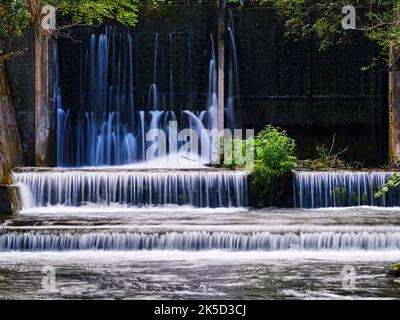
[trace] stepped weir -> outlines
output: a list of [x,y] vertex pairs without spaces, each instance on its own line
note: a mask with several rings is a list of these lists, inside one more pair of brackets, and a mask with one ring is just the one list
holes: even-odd
[[61,169],[33,170],[23,169],[13,174],[14,182],[21,186],[23,203],[23,207],[58,205],[73,206],[80,206],[88,203],[106,205],[117,204],[133,206],[173,204],[180,205],[190,205],[198,207],[246,207],[248,203],[247,184],[248,174],[244,172],[207,169],[188,170],[158,169],[138,169],[134,170],[109,168],[104,170],[94,169],[69,169],[65,170]]
[[400,191],[396,188],[392,190],[382,197],[376,199],[375,194],[387,181],[393,174],[393,172],[375,171],[321,171],[317,172],[309,171],[296,171],[294,174],[294,187],[295,207],[304,208],[338,207],[361,206],[363,205],[388,207],[399,206],[400,202]]

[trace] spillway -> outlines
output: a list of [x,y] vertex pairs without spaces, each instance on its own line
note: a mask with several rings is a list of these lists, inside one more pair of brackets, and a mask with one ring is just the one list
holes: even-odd
[[258,232],[249,234],[239,233],[198,231],[200,232],[171,232],[163,234],[157,233],[135,233],[100,232],[78,233],[64,232],[60,233],[12,232],[0,235],[0,251],[59,251],[82,250],[179,250],[189,251],[210,250],[222,250],[245,251],[259,250],[266,251],[289,250],[400,250],[400,232],[335,232],[293,233],[275,234],[268,232]]
[[64,169],[45,169],[41,170],[33,169],[24,169],[14,172],[13,179],[16,184],[21,186],[23,203],[24,208],[35,206],[42,207],[55,205],[74,206],[81,206],[90,203],[107,206],[113,204],[119,204],[135,206],[171,204],[184,205],[192,205],[198,207],[247,207],[247,185],[248,173],[243,171],[207,170],[124,170],[111,168],[102,170],[96,169],[91,170],[77,169],[72,170]]
[[380,198],[375,198],[374,195],[387,181],[393,174],[393,172],[375,171],[296,171],[294,174],[294,185],[295,207],[304,208],[339,207],[360,206],[364,205],[375,206],[391,207],[400,205],[400,193],[398,188],[391,190],[384,196]]

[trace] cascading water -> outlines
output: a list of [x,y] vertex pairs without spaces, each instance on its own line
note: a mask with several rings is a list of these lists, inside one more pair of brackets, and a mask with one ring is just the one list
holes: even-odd
[[[186,204],[201,207],[221,207],[238,206],[243,207],[247,205],[247,173],[236,171],[189,171],[167,170],[150,171],[136,170],[131,171],[110,169],[110,171],[100,171],[96,170],[90,171],[80,170],[56,171],[30,171],[14,173],[13,178],[16,183],[24,186],[23,193],[29,192],[30,196],[24,195],[24,199],[34,199],[35,205],[40,207],[53,205],[80,206],[90,203],[100,205],[118,204],[135,206],[173,204],[182,205]],[[23,203],[26,209],[27,204]]]
[[[148,58],[144,64],[135,62],[139,55],[137,36],[129,31],[117,32],[112,28],[90,35],[80,48],[80,65],[59,64],[64,67],[79,69],[78,94],[69,92],[70,78],[64,96],[61,91],[62,72],[56,61],[54,98],[57,104],[57,156],[59,168],[19,168],[13,172],[14,184],[19,187],[22,210],[18,216],[2,219],[0,226],[0,297],[33,298],[57,298],[93,297],[104,298],[177,298],[198,297],[257,298],[262,290],[269,293],[276,289],[276,297],[290,296],[303,280],[310,299],[318,297],[309,283],[321,282],[321,297],[330,297],[338,292],[357,292],[366,284],[379,280],[377,297],[386,297],[388,281],[381,274],[390,261],[398,261],[400,256],[400,228],[397,208],[389,209],[363,207],[343,209],[309,210],[270,208],[255,210],[248,208],[248,173],[209,168],[203,165],[212,159],[214,145],[210,137],[198,142],[203,158],[186,149],[179,153],[190,134],[179,135],[179,129],[191,129],[198,134],[204,129],[215,129],[217,124],[217,65],[213,40],[208,72],[208,90],[200,104],[197,82],[191,77],[199,71],[193,63],[197,46],[192,47],[193,32],[187,27],[187,42],[180,42],[179,50],[187,46],[188,68],[180,68],[178,64],[184,54],[176,54],[177,39],[174,34],[151,33]],[[302,208],[372,205],[386,206],[399,205],[399,191],[393,190],[381,199],[374,199],[374,193],[389,179],[391,172],[294,172],[295,205]],[[227,93],[225,111],[227,128],[235,129],[235,115],[239,106],[239,83],[233,14],[229,11],[227,38]],[[168,149],[156,151],[160,161],[149,161],[148,152],[155,139],[146,139],[152,130],[163,131]],[[357,290],[343,290],[337,285],[352,274],[343,272],[351,265],[357,265]],[[182,93],[178,76],[184,70],[189,72],[184,77],[190,90]],[[151,69],[149,78],[137,94],[143,68]],[[62,271],[61,277],[48,283],[56,269]],[[43,280],[43,271],[46,276],[40,291],[35,279]],[[367,259],[382,259],[376,266]],[[207,288],[196,294],[196,286]]]
[[398,227],[387,228],[378,226],[375,231],[360,227],[346,230],[339,230],[342,228],[321,228],[320,232],[306,231],[295,232],[295,230],[280,233],[278,228],[271,228],[274,232],[254,232],[250,233],[222,231],[211,232],[207,231],[155,232],[100,231],[94,232],[87,230],[76,231],[62,230],[58,231],[41,229],[18,232],[5,228],[0,231],[0,251],[18,250],[25,251],[39,251],[88,250],[183,250],[187,251],[210,250],[216,249],[242,251],[260,250],[265,251],[290,250],[400,250],[400,231]]
[[400,250],[400,232],[388,233],[370,233],[366,232],[352,233],[341,233],[327,232],[294,234],[296,233],[276,234],[267,232],[247,234],[240,233],[218,232],[204,232],[172,232],[163,234],[155,233],[148,234],[144,233],[124,233],[106,232],[74,233],[67,232],[59,233],[49,233],[27,232],[23,233],[11,232],[0,235],[0,251],[55,251],[78,250],[183,250],[188,251],[211,250],[219,249],[241,251],[261,250],[266,251],[287,250]]
[[[46,226],[4,227],[0,230],[0,251],[135,250],[184,250],[188,251],[211,250],[251,251],[304,250],[400,250],[400,229],[395,226],[380,226],[374,229],[366,225],[354,226],[306,224],[298,226],[291,223],[283,227],[270,224],[270,218],[257,218],[253,224],[245,226],[254,217],[245,214],[235,221],[208,212],[208,224],[188,222],[178,223],[172,217],[177,207],[164,206],[171,204],[183,207],[191,217],[197,213],[195,208],[248,207],[248,173],[213,169],[202,166],[195,168],[172,168],[170,163],[163,168],[153,167],[146,155],[153,141],[146,139],[150,130],[158,129],[165,133],[168,150],[157,152],[167,163],[184,143],[179,137],[178,130],[184,128],[191,129],[200,136],[203,129],[216,129],[218,100],[217,65],[213,40],[211,35],[211,58],[209,62],[207,97],[203,108],[196,109],[193,92],[188,93],[187,109],[174,110],[178,96],[175,91],[177,87],[172,59],[166,59],[165,54],[173,55],[174,34],[167,34],[167,46],[160,41],[166,36],[158,33],[154,35],[152,82],[140,108],[136,102],[136,74],[134,56],[135,38],[131,32],[116,32],[110,27],[105,33],[91,34],[87,46],[81,51],[79,109],[66,107],[62,97],[59,80],[60,72],[56,69],[58,117],[58,163],[60,167],[107,166],[102,168],[56,169],[18,169],[13,174],[13,181],[19,186],[25,215],[55,209],[64,212],[63,219],[77,210],[99,210],[103,213],[116,207],[118,214],[129,214],[130,230],[118,229],[100,223],[101,229],[89,224],[70,229],[55,225],[46,230]],[[397,193],[391,193],[380,201],[372,196],[387,180],[391,173],[374,172],[295,172],[294,190],[296,198],[296,206],[303,208],[364,205],[392,205],[398,203]],[[233,129],[235,125],[235,112],[239,105],[239,83],[233,14],[230,15],[227,37],[229,54],[227,80],[228,85],[226,107],[227,127]],[[169,219],[148,222],[149,207],[163,206]],[[192,69],[192,33],[188,28],[189,69]],[[208,140],[199,142],[200,150],[209,150],[213,147]],[[132,163],[146,161],[149,166],[135,167]],[[159,82],[168,78],[168,85],[161,90]],[[201,209],[200,214],[205,216],[207,210]],[[141,225],[143,219],[150,225]],[[194,85],[190,77],[190,89]],[[209,163],[211,157],[202,160]],[[130,166],[111,167],[126,164]],[[233,214],[229,208],[229,216]]]
[[295,207],[306,208],[336,207],[357,206],[367,205],[372,206],[382,206],[387,207],[400,205],[400,193],[398,189],[391,190],[384,196],[380,198],[375,198],[374,195],[387,181],[394,173],[374,171],[370,172],[356,171],[336,171],[318,172],[296,171],[294,174],[294,183]]
[[230,130],[234,130],[236,128],[235,117],[235,111],[239,108],[240,96],[240,87],[239,80],[238,61],[235,34],[234,19],[232,10],[229,10],[229,25],[227,28],[227,38],[229,45],[228,75],[228,86],[225,112],[227,121],[227,126]]
[[[134,51],[135,47],[134,34],[130,31],[123,31],[107,28],[105,32],[100,34],[92,33],[87,47],[82,46],[81,53],[79,108],[67,106],[67,102],[63,101],[60,88],[58,90],[57,156],[58,166],[70,167],[116,165],[126,164],[148,160],[146,153],[147,148],[156,141],[156,137],[146,136],[151,129],[161,130],[165,134],[166,146],[166,153],[170,153],[171,145],[183,146],[188,137],[175,136],[176,141],[171,141],[171,137],[168,133],[170,128],[170,121],[178,121],[177,129],[193,129],[199,138],[203,129],[216,129],[217,95],[217,77],[216,62],[213,43],[209,68],[209,85],[207,105],[196,109],[203,111],[187,110],[177,111],[175,105],[173,52],[174,34],[167,34],[169,49],[164,48],[160,42],[163,35],[156,33],[154,40],[153,82],[150,86],[147,99],[140,108],[136,105],[135,70]],[[165,80],[165,53],[169,51],[169,92],[159,92],[159,81]],[[199,150],[192,150],[188,156],[196,160],[207,163],[212,161],[212,154],[198,159]],[[188,61],[192,62],[191,39],[191,31],[188,29]],[[206,140],[198,138],[198,145],[214,143],[212,137]],[[192,107],[194,101],[191,91],[188,95],[187,107]]]
[[[174,54],[177,33],[155,33],[150,43],[152,47],[151,84],[141,103],[137,103],[137,57],[136,48],[138,35],[130,31],[110,27],[102,31],[97,30],[82,38],[82,43],[79,47],[79,99],[62,96],[61,83],[62,71],[57,64],[55,72],[57,105],[57,158],[59,167],[86,167],[86,169],[69,170],[57,169],[17,171],[12,178],[20,187],[24,208],[56,206],[72,207],[92,205],[109,207],[116,204],[126,206],[149,206],[170,204],[203,207],[247,207],[247,173],[208,169],[198,164],[209,163],[216,157],[216,138],[218,97],[217,66],[213,36],[210,35],[211,53],[208,68],[208,90],[201,108],[194,105],[192,75],[192,32],[189,27],[182,33],[187,37],[190,89],[186,104],[193,109],[178,108],[174,105],[177,99]],[[238,71],[233,29],[229,29],[231,52],[228,102],[228,119],[233,119],[233,93],[237,88],[233,74]],[[147,169],[133,169],[137,162],[146,163]],[[154,157],[164,163],[164,167],[160,168]],[[117,169],[111,165],[128,165]],[[71,105],[72,101],[79,101],[77,106]],[[160,148],[159,142],[166,148]]]

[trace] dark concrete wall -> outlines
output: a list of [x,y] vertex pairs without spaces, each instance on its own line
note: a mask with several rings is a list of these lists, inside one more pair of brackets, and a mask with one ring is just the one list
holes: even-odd
[[26,165],[35,165],[35,68],[35,35],[33,30],[27,30],[23,36],[10,39],[6,45],[6,50],[12,51],[21,50],[21,53],[15,56],[7,62],[8,79],[12,96],[12,101],[16,114],[23,151],[24,157],[24,161]]
[[284,38],[284,26],[274,10],[263,8],[232,9],[236,34],[239,62],[242,125],[247,128],[254,127],[257,131],[269,122],[287,130],[289,134],[297,140],[300,157],[316,157],[315,150],[316,144],[325,144],[329,147],[336,132],[335,151],[348,147],[348,151],[342,156],[347,160],[361,162],[365,165],[378,165],[387,162],[388,146],[387,75],[385,65],[382,63],[368,71],[361,71],[362,67],[370,65],[373,58],[378,56],[378,48],[357,31],[351,33],[349,42],[320,53],[318,40],[313,39],[294,41]]
[[[332,137],[336,132],[336,151],[348,146],[348,151],[342,156],[348,161],[358,161],[370,167],[386,163],[388,150],[387,74],[383,63],[365,73],[360,67],[368,65],[373,57],[378,56],[378,48],[357,32],[350,43],[332,48],[325,52],[319,52],[317,40],[292,41],[285,38],[283,24],[274,10],[263,8],[232,9],[239,61],[240,107],[237,114],[241,127],[259,129],[269,123],[282,127],[297,140],[299,157],[314,157],[316,144],[330,145]],[[174,32],[172,56],[165,51],[165,65],[168,65],[168,59],[173,59],[175,106],[179,109],[187,106],[191,94],[193,110],[204,108],[208,81],[208,65],[211,47],[210,34],[217,35],[217,8],[193,6],[189,7],[173,7],[163,16],[148,16],[141,20],[136,30],[136,80],[137,106],[141,105],[148,92],[154,74],[153,59],[155,33],[159,33],[165,50],[169,47],[168,33]],[[13,100],[17,113],[26,163],[33,166],[35,159],[34,130],[35,126],[34,107],[34,49],[33,32],[28,32],[26,37],[18,39],[18,45],[28,47],[27,53],[8,63]],[[79,47],[86,44],[63,38],[59,40],[64,104],[72,107],[77,104],[79,89]],[[157,71],[160,77],[160,91],[169,92],[169,69]],[[188,60],[188,26],[192,31],[192,65]],[[87,27],[71,32],[87,33]]]
[[[169,107],[170,77],[170,67],[171,61],[173,66],[173,79],[174,105],[177,110],[187,107],[190,101],[193,108],[203,109],[206,103],[208,84],[208,71],[211,52],[211,33],[215,42],[218,19],[216,7],[194,6],[182,7],[171,7],[161,15],[151,15],[141,18],[134,30],[134,50],[136,105],[139,109],[146,107],[150,87],[154,80],[154,58],[156,34],[158,34],[157,82],[159,95],[165,94]],[[89,45],[89,33],[105,33],[105,27],[79,27],[69,30],[70,38],[62,38],[58,39],[60,58],[60,68],[63,103],[63,108],[79,108],[80,80],[80,60],[84,58],[84,51]],[[120,32],[126,32],[126,28],[119,27]],[[170,43],[170,34],[172,34],[172,49]],[[193,47],[189,48],[189,36]],[[189,50],[191,51],[192,62],[189,58]]]
[[[23,36],[10,39],[6,45],[6,50],[18,52],[14,57],[7,62],[7,71],[12,97],[13,106],[16,112],[18,127],[23,150],[24,160],[25,165],[29,166],[40,165],[55,165],[56,131],[56,122],[54,88],[54,73],[49,70],[55,70],[56,57],[53,53],[54,40],[41,39],[41,57],[38,58],[40,69],[37,79],[35,77],[35,32],[32,28],[25,31]],[[40,105],[41,112],[36,113],[35,108],[35,104]],[[41,86],[37,86],[39,80]],[[37,102],[34,101],[37,94]]]
[[[322,144],[329,146],[335,133],[335,150],[349,149],[342,157],[349,161],[357,161],[369,166],[375,166],[386,163],[388,151],[387,74],[383,63],[367,71],[361,71],[362,67],[368,66],[379,53],[378,48],[358,32],[353,32],[349,43],[320,52],[318,41],[313,39],[294,41],[284,38],[284,25],[274,9],[263,8],[235,8],[227,16],[227,24],[233,16],[239,61],[240,109],[236,112],[239,127],[259,130],[269,123],[282,127],[297,140],[299,157],[316,157],[315,146]],[[210,56],[210,34],[215,35],[217,28],[217,9],[210,7],[179,7],[162,17],[151,16],[143,19],[136,29],[136,72],[137,106],[143,104],[153,79],[154,67],[154,35],[159,32],[161,50],[169,50],[169,32],[174,32],[173,62],[175,105],[179,108],[186,107],[191,88],[193,92],[193,108],[204,109],[208,78],[208,63]],[[158,71],[161,92],[169,92],[169,52],[164,52],[167,69]],[[192,66],[188,60],[188,38],[186,30],[189,26],[192,31]],[[77,62],[66,62],[67,80],[71,75],[71,65],[77,66]],[[63,51],[69,46],[64,43]],[[67,88],[65,94],[72,91]]]
[[17,213],[20,209],[19,203],[17,197],[18,199],[18,191],[19,193],[18,187],[14,186],[0,185],[0,215],[11,215]]

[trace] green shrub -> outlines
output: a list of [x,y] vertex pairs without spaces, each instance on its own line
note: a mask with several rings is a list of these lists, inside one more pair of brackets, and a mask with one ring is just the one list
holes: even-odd
[[272,198],[274,194],[274,189],[276,178],[279,174],[277,172],[270,169],[264,165],[260,163],[255,163],[253,171],[250,176],[250,187],[253,203],[257,207],[263,207],[268,203],[272,203]]
[[255,159],[256,163],[260,163],[271,170],[279,171],[280,173],[284,174],[289,172],[297,166],[297,160],[295,156],[295,151],[296,145],[294,140],[287,136],[286,132],[270,125],[268,125],[260,132],[256,136],[254,140],[255,152]]
[[[287,136],[286,132],[270,125],[268,125],[253,138],[245,140],[234,138],[223,140],[219,146],[220,159],[224,168],[231,169],[243,168],[249,165],[249,160],[254,161],[253,169],[250,175],[250,188],[253,202],[256,207],[260,207],[274,205],[277,199],[276,193],[283,193],[280,196],[286,199],[286,184],[290,176],[291,170],[297,166],[297,160],[295,156],[295,151],[296,145],[294,140]],[[254,159],[250,156],[246,152],[254,153]],[[285,188],[281,183],[285,181]]]
[[246,165],[248,160],[246,156],[247,154],[247,149],[254,152],[252,149],[251,144],[252,140],[248,139],[249,140],[242,140],[238,138],[225,139],[223,143],[221,142],[219,147],[220,149],[220,160],[224,168],[232,170],[239,168],[244,168]]
[[277,195],[278,189],[282,189],[279,186],[297,165],[297,160],[295,156],[295,151],[296,145],[294,140],[287,136],[286,132],[270,125],[268,125],[254,137],[254,157],[255,161],[253,171],[250,176],[250,186],[254,205],[260,207],[274,205],[280,196]]
[[384,196],[389,190],[400,186],[400,173],[397,172],[392,175],[387,182],[383,185],[379,191],[375,193],[375,198],[378,198]]
[[[297,160],[295,156],[295,151],[296,145],[294,140],[287,136],[286,132],[270,125],[268,125],[253,138],[245,140],[234,138],[226,139],[219,146],[220,158],[225,168],[230,169],[243,168],[250,159],[254,160],[254,164],[259,166],[263,165],[271,171],[276,171],[283,174],[288,173],[297,166]],[[254,152],[254,159],[249,157],[247,152]]]

